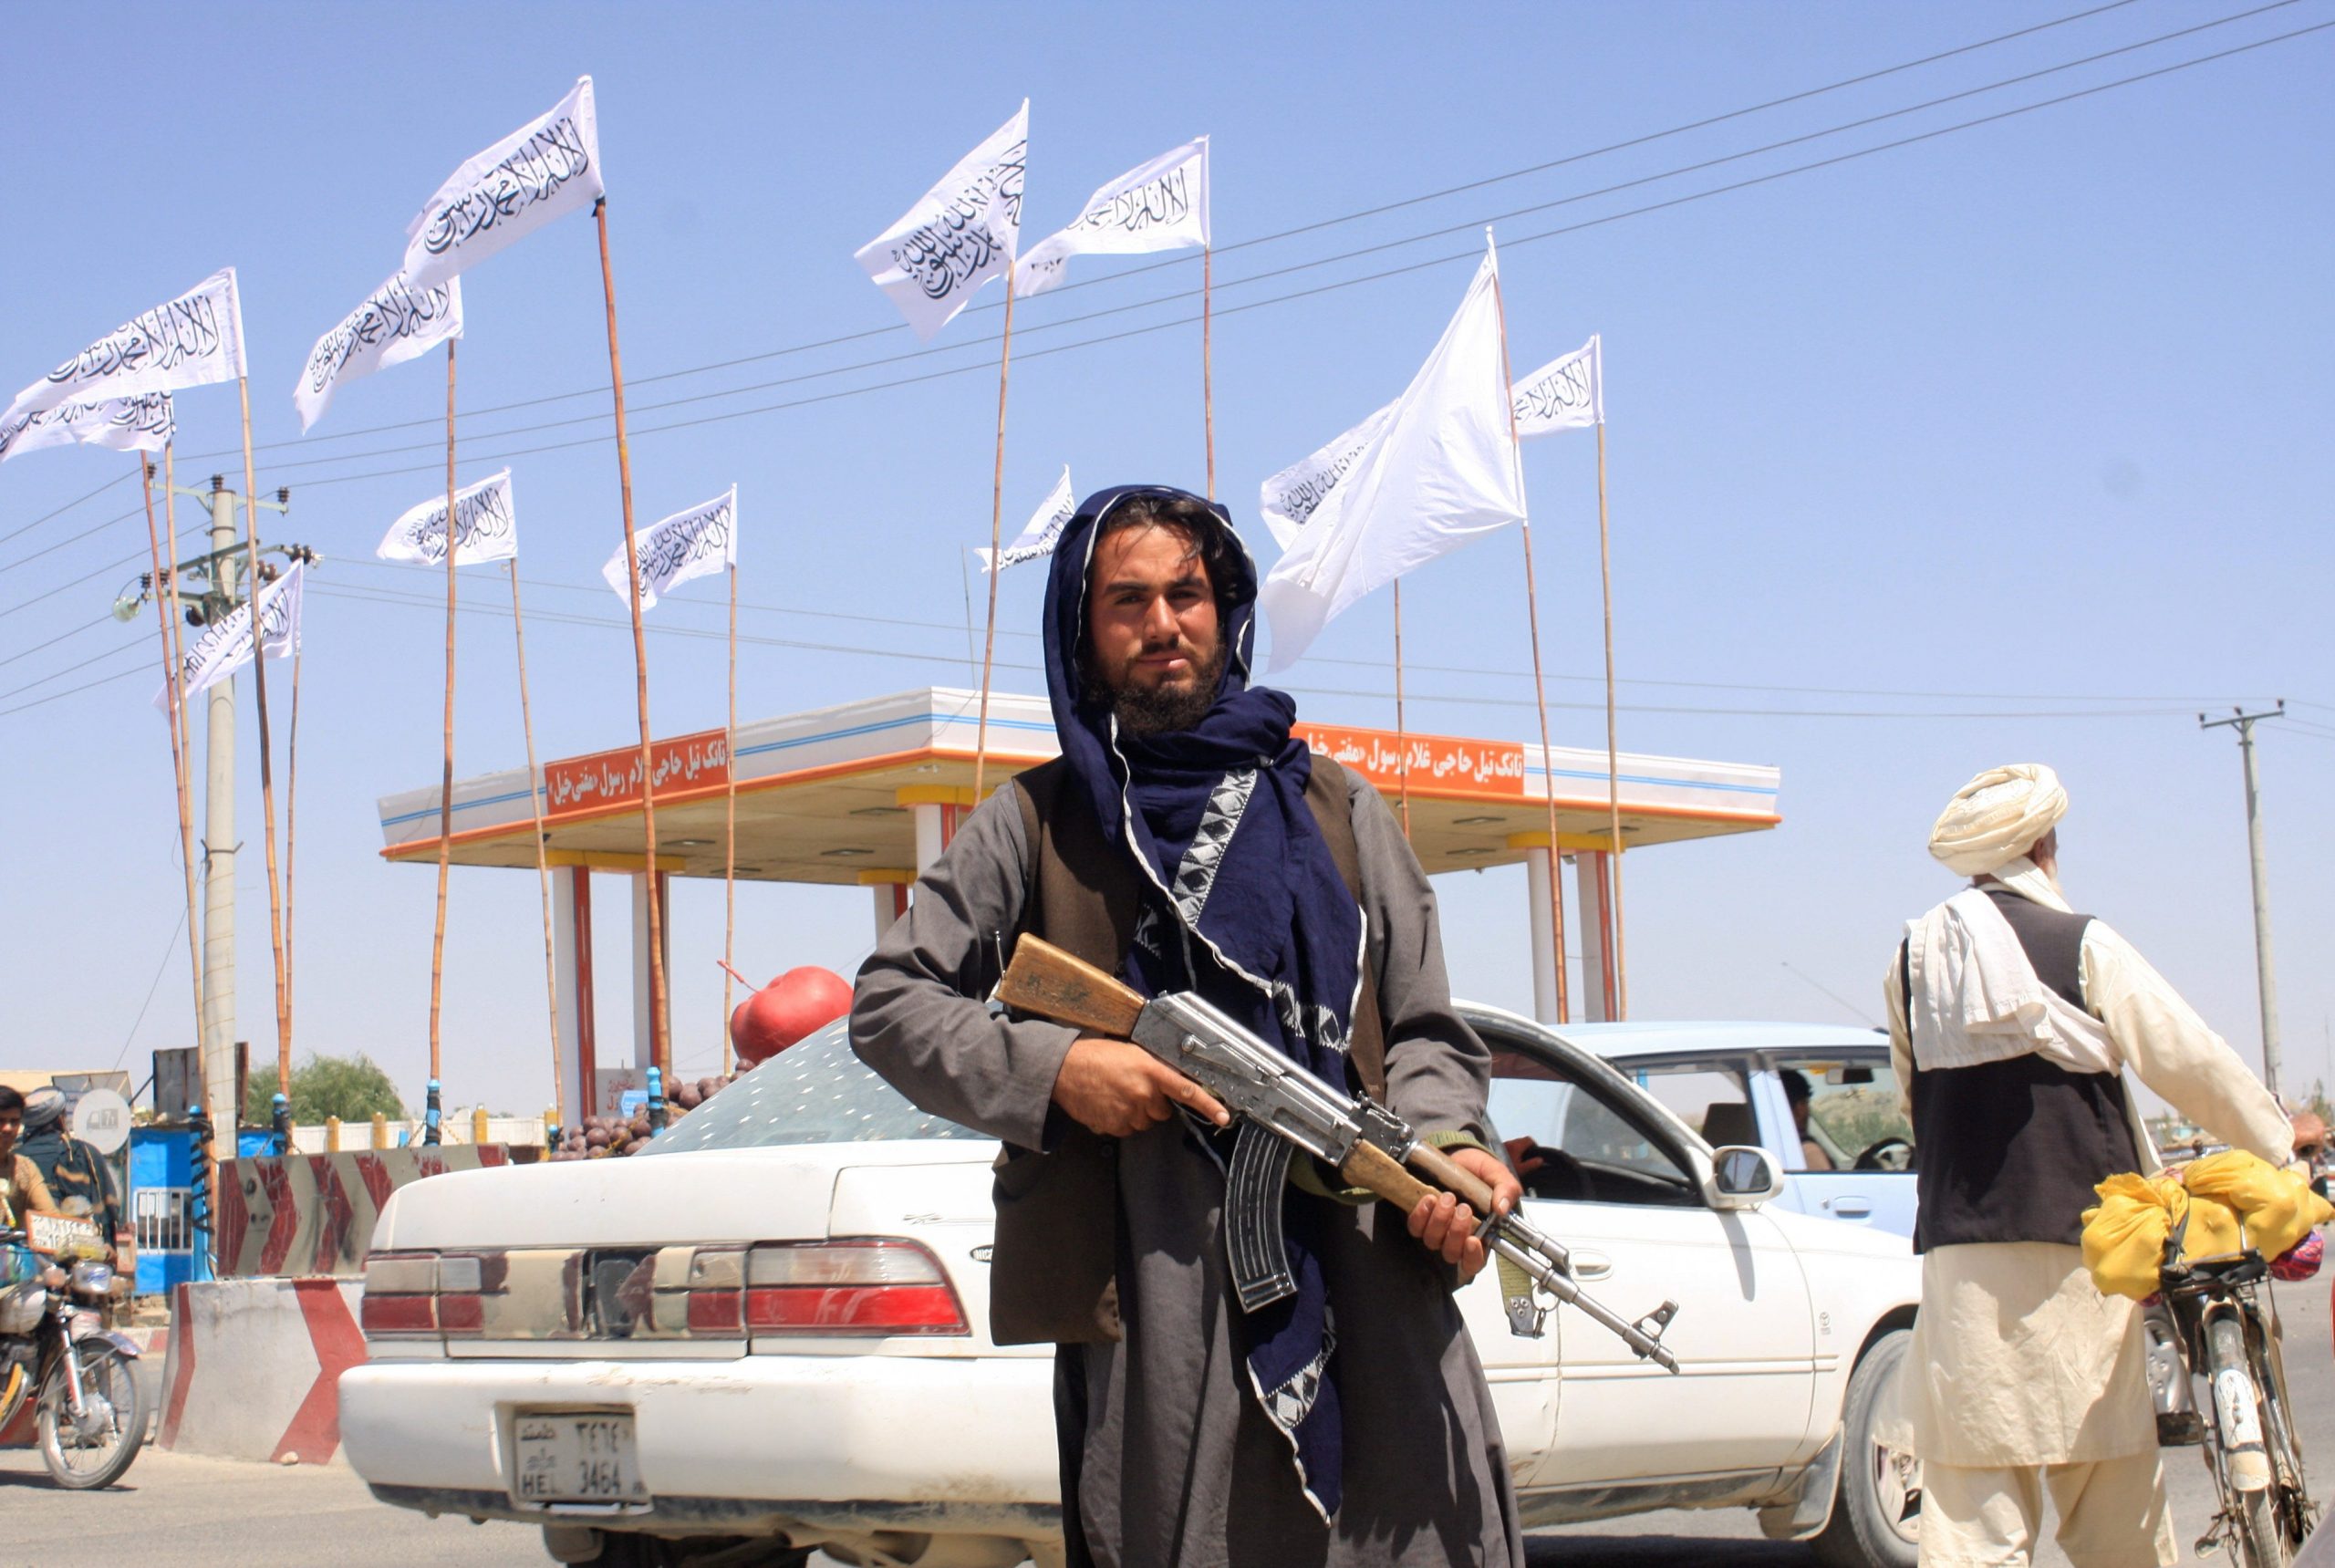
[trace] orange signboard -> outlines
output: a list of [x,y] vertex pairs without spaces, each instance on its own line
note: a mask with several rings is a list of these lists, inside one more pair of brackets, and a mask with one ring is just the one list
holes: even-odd
[[1398,738],[1394,732],[1300,722],[1296,729],[1312,749],[1365,776],[1375,784],[1389,790],[1400,787],[1406,757],[1411,789],[1429,793],[1441,789],[1475,794],[1490,794],[1522,796],[1526,755],[1522,744],[1410,733]]
[[[635,746],[551,762],[545,766],[545,815],[551,816],[601,810],[641,801],[641,752]],[[658,798],[701,786],[725,784],[731,775],[726,732],[711,731],[654,742],[651,751]]]

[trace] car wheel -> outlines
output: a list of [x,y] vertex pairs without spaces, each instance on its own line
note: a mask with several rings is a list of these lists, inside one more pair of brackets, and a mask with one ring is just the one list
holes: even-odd
[[1836,1500],[1831,1521],[1810,1545],[1824,1568],[1915,1568],[1919,1550],[1920,1471],[1918,1460],[1904,1450],[1885,1447],[1874,1438],[1875,1418],[1902,1366],[1912,1334],[1901,1328],[1881,1336],[1859,1362],[1851,1377],[1844,1404],[1842,1450]]

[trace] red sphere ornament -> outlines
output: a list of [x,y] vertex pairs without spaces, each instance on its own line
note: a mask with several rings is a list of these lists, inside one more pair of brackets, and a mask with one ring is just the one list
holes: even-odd
[[803,966],[788,971],[739,1004],[730,1020],[730,1038],[741,1064],[754,1065],[846,1014],[852,1002],[851,984],[829,970],[815,966]]

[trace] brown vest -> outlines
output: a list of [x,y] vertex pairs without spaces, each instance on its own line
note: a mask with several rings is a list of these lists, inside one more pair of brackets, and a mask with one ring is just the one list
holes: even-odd
[[[1057,1116],[1060,1130],[1052,1149],[1042,1153],[1009,1146],[999,1155],[993,1189],[996,1221],[991,1286],[991,1334],[997,1345],[1096,1342],[1121,1338],[1116,1273],[1118,1231],[1116,1142]],[[1062,759],[1055,759],[1015,778],[1025,837],[1023,914],[1017,932],[1032,932],[1109,972],[1121,975],[1140,907],[1140,876],[1124,850],[1106,842],[1090,802]],[[1349,892],[1360,900],[1361,884],[1346,775],[1337,763],[1315,756],[1305,798]],[[1375,972],[1366,967],[1349,1034],[1350,1057],[1364,1092],[1383,1101],[1385,1046]]]

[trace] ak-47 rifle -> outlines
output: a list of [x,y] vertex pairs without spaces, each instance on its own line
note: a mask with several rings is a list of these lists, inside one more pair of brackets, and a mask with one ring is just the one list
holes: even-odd
[[1478,1235],[1549,1294],[1573,1306],[1623,1340],[1637,1355],[1676,1373],[1679,1363],[1660,1339],[1678,1307],[1671,1302],[1633,1323],[1583,1293],[1572,1275],[1568,1250],[1516,1214],[1495,1216],[1490,1188],[1375,1101],[1334,1088],[1196,994],[1178,992],[1147,1000],[1102,971],[1034,936],[1024,934],[997,989],[997,998],[1010,1007],[1138,1044],[1214,1096],[1240,1123],[1227,1183],[1228,1257],[1242,1307],[1251,1312],[1294,1292],[1282,1230],[1282,1197],[1290,1158],[1299,1149],[1323,1161],[1352,1186],[1365,1189],[1406,1213],[1437,1190],[1448,1190],[1483,1218]]

